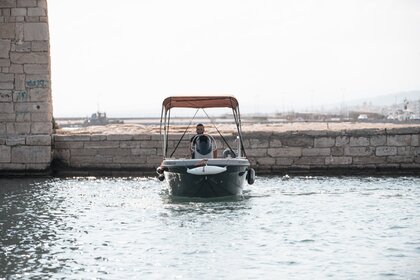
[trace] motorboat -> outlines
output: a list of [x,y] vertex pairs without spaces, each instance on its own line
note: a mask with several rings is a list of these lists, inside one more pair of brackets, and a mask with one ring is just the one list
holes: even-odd
[[[232,96],[173,96],[165,99],[162,104],[161,125],[161,133],[163,136],[163,159],[161,165],[157,168],[158,178],[162,181],[166,181],[169,187],[170,196],[181,197],[213,198],[231,196],[242,196],[244,183],[253,184],[255,180],[255,171],[251,167],[244,148],[243,141],[239,104],[236,98]],[[212,136],[205,134],[194,136],[198,139],[191,140],[190,150],[190,154],[188,158],[173,158],[174,152],[169,153],[170,111],[175,108],[192,108],[197,110],[202,110],[208,115],[205,110],[211,108],[227,108],[232,110],[234,120],[237,132],[236,139],[237,144],[235,148],[231,147],[219,130],[215,127],[221,138],[225,143],[227,147],[219,158],[216,154],[217,146],[215,139]],[[175,151],[188,130],[190,125],[189,124],[175,146]]]

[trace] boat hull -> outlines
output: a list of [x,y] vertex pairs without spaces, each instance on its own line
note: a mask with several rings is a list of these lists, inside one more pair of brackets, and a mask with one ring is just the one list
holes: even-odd
[[[242,195],[244,185],[246,181],[246,177],[249,166],[248,160],[244,159],[239,159],[234,161],[213,159],[206,161],[206,164],[201,166],[199,165],[202,160],[172,160],[163,162],[164,175],[169,187],[169,191],[171,196],[190,197],[209,198],[231,196],[238,196]],[[217,174],[213,174],[215,170],[219,170]]]

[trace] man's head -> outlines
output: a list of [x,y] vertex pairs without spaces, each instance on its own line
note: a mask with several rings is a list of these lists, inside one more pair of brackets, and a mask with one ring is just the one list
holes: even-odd
[[203,134],[204,132],[204,125],[200,123],[198,125],[197,123],[196,129],[196,133],[199,134]]

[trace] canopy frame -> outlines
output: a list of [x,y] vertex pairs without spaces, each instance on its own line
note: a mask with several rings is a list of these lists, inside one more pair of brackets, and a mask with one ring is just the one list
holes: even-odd
[[[162,125],[164,130],[163,141],[163,158],[165,159],[168,154],[168,144],[170,123],[171,109],[176,108],[188,108],[201,109],[204,111],[205,108],[231,108],[232,110],[242,152],[246,156],[243,144],[242,129],[239,104],[236,98],[232,96],[173,96],[165,99],[162,104],[162,108],[160,124],[160,134],[162,134]],[[195,117],[195,115],[188,126],[188,128]],[[181,141],[185,134],[186,130],[180,140]],[[222,137],[224,139],[220,133],[216,126],[216,129]],[[207,112],[206,114],[208,118]],[[174,151],[171,155],[173,155]]]

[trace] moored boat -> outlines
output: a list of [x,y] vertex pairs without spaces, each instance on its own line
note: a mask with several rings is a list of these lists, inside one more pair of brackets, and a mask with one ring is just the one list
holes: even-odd
[[[232,96],[175,96],[166,98],[163,102],[162,107],[161,127],[163,127],[163,160],[157,171],[159,179],[168,183],[170,195],[174,196],[207,198],[231,196],[238,196],[242,195],[245,182],[253,184],[255,177],[255,171],[251,168],[244,149],[239,108],[239,104],[236,98]],[[194,108],[198,110],[203,110],[209,108],[228,108],[232,109],[235,123],[237,130],[237,149],[234,149],[226,142],[224,136],[220,134],[221,138],[225,141],[228,147],[220,158],[215,157],[213,150],[217,148],[216,142],[212,136],[206,134],[198,135],[195,144],[191,146],[191,150],[192,158],[173,158],[172,155],[168,155],[168,148],[170,113],[172,108]],[[189,127],[187,128],[178,143],[181,141]]]

